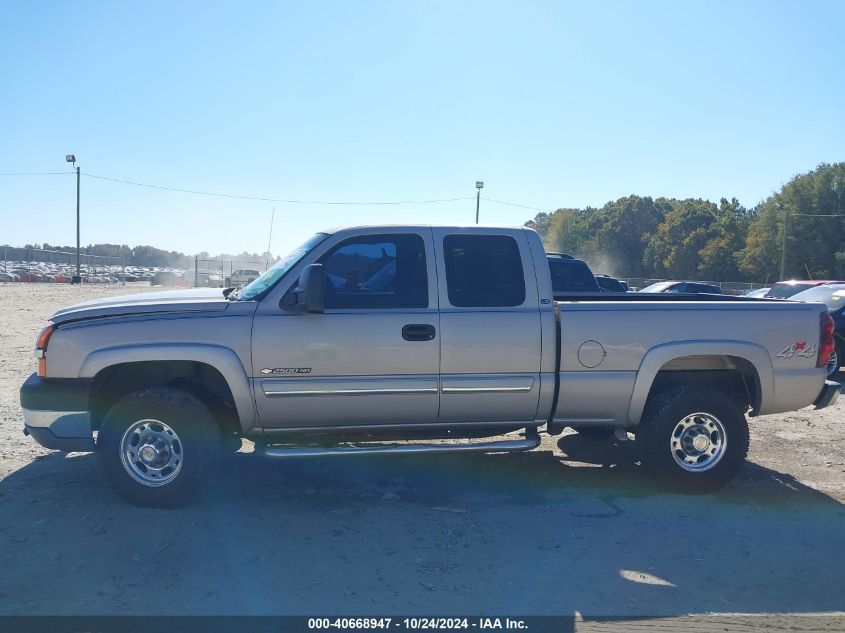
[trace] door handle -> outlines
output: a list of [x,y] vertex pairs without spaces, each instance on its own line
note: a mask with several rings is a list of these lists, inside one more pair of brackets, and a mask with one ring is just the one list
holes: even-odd
[[429,341],[434,339],[436,332],[434,326],[427,324],[408,324],[402,327],[402,336],[405,341]]

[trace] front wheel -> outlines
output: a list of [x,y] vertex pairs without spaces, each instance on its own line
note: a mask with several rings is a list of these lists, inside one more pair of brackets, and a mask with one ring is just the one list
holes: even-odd
[[199,400],[185,391],[169,388],[152,388],[133,393],[119,400],[105,416],[97,438],[97,450],[107,481],[120,496],[135,505],[159,507],[177,507],[189,500],[212,472],[221,444],[218,426],[209,409]]
[[638,442],[642,442],[641,452],[644,466],[653,477],[672,488],[689,493],[708,493],[722,488],[734,478],[741,468],[746,457],[749,445],[749,430],[743,411],[729,395],[712,388],[700,386],[682,386],[669,389],[654,396],[647,405],[638,435]]

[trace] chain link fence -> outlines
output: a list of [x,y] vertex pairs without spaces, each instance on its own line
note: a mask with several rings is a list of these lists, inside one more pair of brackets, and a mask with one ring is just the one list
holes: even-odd
[[194,270],[187,270],[184,274],[186,285],[194,287],[230,287],[250,283],[266,271],[270,262],[266,260],[259,261],[206,259],[194,258]]
[[[71,283],[77,274],[76,252],[43,249],[2,245],[0,268],[0,282],[6,283],[13,282]],[[80,253],[79,262],[79,282],[85,284],[125,283],[128,279],[124,257],[103,256]]]
[[[272,262],[267,260],[230,260],[194,258],[193,266],[186,269],[180,268],[127,265],[125,256],[106,256],[83,253],[79,257],[79,282],[85,284],[121,284],[143,282],[152,285],[183,287],[228,287],[249,283],[262,274]],[[3,245],[0,249],[0,283],[26,282],[49,283],[72,283],[77,273],[76,252]]]

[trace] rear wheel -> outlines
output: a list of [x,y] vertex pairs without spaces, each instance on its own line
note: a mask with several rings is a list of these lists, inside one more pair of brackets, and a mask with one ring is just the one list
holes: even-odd
[[670,487],[684,492],[705,493],[720,489],[732,480],[741,468],[747,454],[749,443],[748,425],[741,407],[730,395],[712,388],[700,386],[681,386],[668,389],[656,395],[648,402],[637,438],[642,444],[643,464],[650,474]]
[[176,507],[187,501],[213,471],[221,443],[217,424],[207,407],[199,400],[185,391],[169,388],[154,388],[135,392],[118,401],[106,415],[98,435],[97,448],[107,481],[120,496],[137,506]]

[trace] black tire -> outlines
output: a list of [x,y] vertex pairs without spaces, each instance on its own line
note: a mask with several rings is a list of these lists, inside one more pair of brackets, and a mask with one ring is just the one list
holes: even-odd
[[[743,408],[728,394],[706,386],[680,386],[668,389],[653,396],[647,404],[637,437],[641,450],[643,465],[652,476],[663,484],[677,491],[696,494],[712,492],[725,486],[737,475],[745,460],[749,445],[749,431]],[[705,470],[693,471],[686,469],[677,462],[673,452],[682,461],[685,453],[671,450],[682,440],[678,433],[678,426],[693,413],[701,413],[713,417],[723,428],[725,440],[718,460]],[[700,457],[702,464],[687,465],[686,468],[704,467],[710,458],[705,454]],[[707,424],[713,425],[713,421],[703,417],[696,420],[706,423],[702,428],[709,430]],[[711,447],[715,454],[720,443],[714,442]],[[720,435],[717,429],[714,435],[702,434],[718,439]]]
[[613,427],[572,427],[580,436],[591,439],[605,439],[613,437],[615,430]]
[[[171,388],[150,388],[133,393],[121,399],[106,413],[98,435],[97,446],[100,461],[107,481],[120,496],[134,505],[171,508],[182,505],[197,493],[201,485],[212,474],[219,455],[221,443],[218,425],[208,408],[199,400],[185,391]],[[168,426],[174,439],[172,451],[164,450],[163,455],[174,456],[172,461],[175,465],[166,470],[161,482],[144,484],[137,480],[144,473],[138,474],[139,469],[147,472],[140,456],[125,459],[121,456],[124,435],[134,426],[145,420],[153,420],[129,436],[129,445],[133,435],[139,437],[145,428],[160,435]]]

